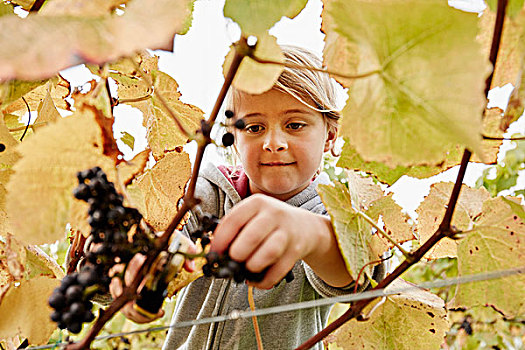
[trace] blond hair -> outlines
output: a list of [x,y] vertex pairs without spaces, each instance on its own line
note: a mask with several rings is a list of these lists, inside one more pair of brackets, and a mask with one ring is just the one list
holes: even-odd
[[[340,113],[337,104],[337,95],[334,83],[327,73],[301,68],[284,67],[283,71],[279,77],[273,88],[291,96],[306,106],[321,113],[330,130],[337,132]],[[293,65],[312,67],[322,69],[322,62],[316,55],[309,51],[299,47],[288,45],[282,45],[281,48],[285,58],[285,63]],[[232,86],[230,89],[226,98],[226,109],[235,113],[235,105],[243,92],[236,89]]]

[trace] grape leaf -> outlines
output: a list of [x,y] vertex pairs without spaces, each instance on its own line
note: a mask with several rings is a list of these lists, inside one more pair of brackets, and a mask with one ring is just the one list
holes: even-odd
[[[62,15],[33,15],[24,19],[12,16],[0,17],[0,76],[0,81],[17,78],[30,80],[46,78],[60,70],[71,66],[86,62],[99,64],[132,54],[139,49],[148,48],[155,49],[172,47],[174,34],[185,32],[189,26],[189,19],[192,9],[193,0],[135,0],[126,6],[126,12],[121,16],[115,16],[110,14],[94,17]],[[47,33],[36,37],[35,33]]]
[[[3,108],[4,113],[9,113],[21,116],[27,112],[26,101],[31,111],[37,110],[39,105],[45,98],[49,92],[53,100],[54,105],[59,108],[66,110],[70,110],[70,104],[65,99],[70,93],[70,83],[61,76],[57,75],[41,84],[38,82],[19,82],[20,86],[16,87],[16,83],[13,91],[8,95]],[[25,101],[23,101],[22,96],[24,97]]]
[[43,126],[49,123],[55,122],[61,118],[61,116],[57,110],[54,103],[52,98],[48,90],[45,98],[40,104],[38,108],[38,113],[37,117],[34,122],[34,126]]
[[72,191],[78,184],[76,172],[99,165],[107,174],[109,179],[115,179],[115,160],[104,155],[104,136],[100,126],[97,122],[101,117],[99,111],[92,107],[87,106],[76,111],[74,115],[63,119],[45,128],[20,145],[18,149],[23,158],[14,165],[15,172],[12,176],[7,188],[7,210],[9,214],[11,227],[16,238],[30,244],[48,243],[63,238],[66,223],[70,221],[70,209],[74,200]]
[[[393,194],[392,193],[371,203],[370,209],[365,213],[377,222],[381,218],[385,232],[395,241],[398,243],[403,243],[415,239],[411,225],[407,222],[408,216],[402,213],[402,209],[392,198]],[[377,233],[372,237],[381,241],[384,248],[379,252],[382,253],[388,249],[392,248],[393,244]]]
[[150,154],[150,150],[146,149],[135,156],[132,160],[118,164],[117,169],[119,181],[125,186],[129,184],[137,175],[142,173],[145,168]]
[[[387,166],[441,163],[444,153],[457,144],[462,144],[480,154],[481,146],[481,126],[479,122],[485,104],[484,83],[488,68],[487,63],[479,53],[479,44],[474,40],[477,32],[477,16],[450,8],[443,1],[391,1],[387,2],[371,1],[329,1],[323,13],[323,19],[328,15],[336,31],[358,46],[359,73],[378,71],[365,78],[355,80],[349,91],[350,100],[343,110],[342,135],[349,138],[350,142],[364,160],[384,162]],[[332,70],[338,71],[338,67],[327,67]]]
[[0,5],[0,17],[4,16],[13,15],[14,15],[13,8],[12,6],[3,2],[1,2]]
[[[144,118],[143,123],[147,130],[147,137],[148,143],[156,160],[162,158],[165,152],[171,151],[187,143],[188,137],[183,135],[159,99],[155,96],[149,93],[150,97],[140,101],[126,101],[125,103],[137,108],[143,112]],[[194,134],[200,125],[200,121],[203,116],[203,112],[197,107],[180,101],[181,94],[178,91],[178,85],[174,79],[165,73],[153,69],[151,73],[156,91],[163,96],[167,104],[177,117],[180,122],[190,134]],[[132,99],[140,97],[148,96],[148,88],[143,81],[141,81],[132,76],[123,75],[115,77],[119,87],[119,98]]]
[[366,210],[370,207],[371,203],[380,199],[385,195],[379,185],[375,184],[371,177],[364,177],[353,171],[346,171],[348,183],[349,192],[351,197],[352,204],[359,210]]
[[10,2],[14,4],[16,4],[22,7],[24,10],[29,11],[35,2],[35,0],[11,0]]
[[[523,62],[525,52],[524,29],[525,11],[515,18],[505,17],[498,55],[491,84],[491,89],[495,87],[500,87],[510,83],[515,86],[520,78]],[[496,14],[488,10],[485,10],[479,20],[479,33],[477,38],[482,46],[482,52],[488,60],[491,47],[495,24]]]
[[32,90],[44,84],[49,80],[29,81],[11,80],[13,81],[5,82],[0,85],[0,109],[2,109],[26,94]]
[[[352,207],[352,201],[350,191],[342,184],[335,181],[335,186],[323,185],[319,185],[317,190],[330,216],[340,250],[345,262],[348,271],[354,280],[356,280],[361,269],[368,263],[378,259],[374,255],[371,246],[371,225],[356,212]],[[364,271],[369,276],[371,276],[371,267],[367,266]]]
[[[436,231],[440,225],[450,198],[454,184],[452,183],[436,183],[431,186],[429,195],[423,201],[416,211],[418,215],[417,231],[419,232],[419,237],[421,244],[428,240]],[[476,189],[463,185],[460,193],[451,224],[461,231],[470,230],[473,226],[475,220],[481,212],[484,201],[490,198],[490,194],[484,188]],[[457,257],[457,241],[448,238],[444,238],[427,253],[426,259],[435,259],[445,257]]]
[[0,232],[8,232],[9,228],[7,216],[6,203],[6,199],[7,191],[6,187],[13,173],[12,169],[14,165],[20,158],[20,156],[16,149],[20,141],[14,139],[9,132],[4,122],[3,118],[0,118],[0,149],[3,149],[0,153]]
[[126,4],[129,0],[92,0],[88,1],[82,0],[55,0],[51,1],[46,1],[44,6],[39,11],[39,15],[48,15],[52,16],[61,15],[79,16],[86,17],[94,17],[112,13],[119,5]]
[[4,296],[11,286],[14,281],[15,281],[14,277],[10,274],[9,270],[5,264],[4,265],[3,259],[0,259],[0,306],[1,304]]
[[[458,272],[460,276],[508,269],[522,266],[525,259],[525,216],[523,207],[519,204],[510,202],[502,197],[486,200],[483,206],[483,210],[472,231],[458,243]],[[522,274],[504,278],[504,280],[499,279],[459,285],[457,291],[454,304],[458,306],[470,307],[478,305],[491,305],[506,316],[511,318],[525,315],[525,278]]]
[[47,305],[47,301],[53,290],[61,283],[58,279],[45,276],[40,276],[29,280],[22,280],[19,286],[11,285],[4,297],[0,306],[0,339],[11,337],[18,335],[28,339],[31,345],[39,345],[47,343],[51,335],[56,328],[56,323],[52,322],[49,316],[53,310]]
[[169,152],[160,160],[155,165],[152,169],[148,170],[142,175],[138,177],[131,187],[128,186],[128,191],[133,199],[134,204],[144,217],[147,222],[154,227],[156,231],[161,231],[165,230],[177,212],[178,208],[177,203],[184,193],[185,185],[189,179],[191,171],[191,165],[187,153]]
[[[325,345],[329,349],[355,349],[359,348],[374,349],[395,349],[400,350],[407,349],[439,349],[444,340],[445,333],[450,327],[447,318],[443,300],[436,295],[422,289],[412,292],[406,292],[386,297],[382,305],[379,300],[373,302],[364,309],[364,315],[376,308],[368,320],[364,321],[351,320],[335,331],[325,339]],[[408,282],[397,280],[386,289],[401,288],[407,286]]]
[[61,279],[65,276],[64,272],[58,263],[54,259],[50,257],[37,246],[31,245],[25,246],[26,253],[25,264],[27,278],[33,278],[37,276],[52,276]]
[[307,0],[257,0],[253,1],[237,0],[226,0],[224,7],[224,16],[232,19],[239,24],[244,35],[259,35],[264,33],[269,29],[284,16],[293,18],[299,14],[306,5]]
[[[279,77],[283,69],[280,65],[258,63],[249,57],[244,57],[235,76],[232,84],[237,89],[252,94],[259,94],[271,89]],[[260,59],[276,61],[277,62],[284,62],[284,56],[274,37],[268,34],[264,34],[258,37],[257,45],[255,49],[254,56]],[[233,44],[225,59],[223,66],[223,74],[226,76],[232,61],[236,49]]]

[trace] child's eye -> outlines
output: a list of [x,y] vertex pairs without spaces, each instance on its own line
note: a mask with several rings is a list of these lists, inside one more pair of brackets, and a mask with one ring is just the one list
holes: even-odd
[[289,128],[293,130],[298,130],[304,127],[306,125],[302,123],[293,122],[295,123],[290,123],[286,126]]
[[258,133],[262,131],[263,129],[264,128],[260,125],[254,124],[256,125],[249,125],[245,127],[245,131],[249,133]]

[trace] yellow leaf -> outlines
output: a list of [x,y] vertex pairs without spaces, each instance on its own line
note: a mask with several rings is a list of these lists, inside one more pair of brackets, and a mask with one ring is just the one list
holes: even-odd
[[48,80],[46,84],[42,84],[39,82],[35,82],[39,85],[23,95],[25,103],[21,97],[9,104],[4,108],[4,112],[21,116],[27,113],[26,101],[31,111],[37,110],[39,105],[46,97],[48,93],[51,95],[54,105],[59,108],[66,110],[70,110],[70,104],[65,99],[70,93],[70,83],[58,74],[58,75]]
[[47,343],[51,335],[56,328],[56,324],[50,320],[50,316],[52,309],[48,305],[47,301],[53,290],[61,283],[58,279],[45,276],[40,276],[29,280],[22,280],[19,286],[12,285],[5,295],[0,305],[0,339],[11,337],[18,335],[27,338],[32,345],[39,345]]
[[[420,243],[422,244],[430,238],[437,230],[442,220],[446,210],[446,206],[452,193],[453,183],[436,183],[431,186],[430,192],[416,211],[418,215],[417,231],[419,232]],[[484,188],[472,189],[463,184],[451,224],[459,230],[470,230],[474,224],[474,219],[480,214],[484,200],[490,199],[490,195]],[[445,237],[424,256],[428,259],[435,259],[445,257],[457,257],[457,241]]]
[[52,98],[48,90],[45,98],[40,104],[38,108],[38,115],[34,122],[34,126],[40,126],[40,124],[44,125],[50,123],[52,123],[62,118],[55,106]]
[[[241,63],[233,81],[233,86],[237,89],[252,94],[259,94],[271,89],[281,74],[283,67],[279,65],[258,63],[248,57],[244,57]],[[270,60],[280,62],[284,62],[284,56],[274,37],[266,33],[258,37],[257,45],[254,54],[258,58],[266,60]],[[235,47],[232,45],[223,65],[223,74],[226,75],[233,59]]]
[[[114,15],[109,13],[100,16],[90,17],[65,15],[29,16],[23,19],[15,16],[4,16],[0,18],[0,81],[17,78],[31,80],[48,77],[67,67],[86,62],[100,64],[132,54],[141,49],[170,49],[173,45],[173,38],[176,33],[182,33],[188,29],[193,0],[135,0],[127,4],[124,15]],[[36,38],[35,33],[46,33]]]
[[70,211],[74,198],[71,191],[78,185],[76,173],[94,166],[100,166],[106,173],[110,181],[115,178],[115,160],[104,155],[104,135],[97,121],[102,117],[96,109],[88,106],[78,111],[72,116],[64,118],[49,126],[20,145],[19,150],[23,158],[14,166],[15,172],[8,186],[7,206],[13,233],[18,239],[30,244],[37,244],[48,243],[64,237],[65,227],[70,217]]
[[[16,162],[21,158],[16,149],[19,143],[19,142],[12,137],[5,125],[3,118],[0,118],[0,193],[0,232],[8,232],[9,230],[8,220],[6,208],[7,185],[13,172],[12,168]],[[2,116],[1,112],[0,116]]]
[[206,258],[197,258],[193,260],[195,263],[195,272],[189,272],[184,269],[182,269],[176,277],[169,283],[167,288],[168,292],[167,297],[170,297],[174,295],[181,289],[198,278],[202,276],[202,266],[206,264]]
[[121,184],[125,186],[129,184],[137,175],[143,172],[146,166],[149,156],[151,150],[147,149],[136,155],[133,159],[129,161],[125,161],[121,163],[117,166],[118,177]]
[[[186,183],[190,177],[191,167],[188,154],[175,152],[171,152],[166,154],[164,158],[157,162],[153,168],[147,171],[134,182],[135,187],[139,192],[140,204],[134,203],[143,215],[146,221],[154,227],[156,231],[161,231],[167,228],[168,225],[177,212],[177,207],[178,201],[183,195]],[[133,198],[137,198],[137,194],[132,195]]]
[[104,15],[113,12],[115,8],[122,4],[126,4],[129,0],[92,0],[88,1],[82,0],[53,0],[45,3],[45,4],[39,12],[39,15],[47,16],[68,15],[73,16],[94,17]]
[[[449,324],[444,306],[444,301],[436,295],[422,289],[405,292],[374,301],[363,310],[364,315],[371,313],[366,321],[351,320],[334,332],[325,340],[325,344],[331,349],[351,350],[356,349],[404,350],[421,349],[439,349],[444,340],[445,333],[449,330]],[[386,289],[401,288],[406,288],[410,283],[401,280],[397,280]],[[331,347],[332,343],[338,347]]]

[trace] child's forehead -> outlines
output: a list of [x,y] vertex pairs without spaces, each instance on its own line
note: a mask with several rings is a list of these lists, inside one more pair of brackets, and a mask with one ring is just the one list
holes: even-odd
[[318,114],[315,110],[309,106],[309,104],[314,105],[313,101],[302,101],[288,94],[277,90],[273,89],[258,95],[253,95],[245,93],[239,93],[234,100],[235,110],[243,115],[242,117],[251,117],[260,116],[268,113],[277,112],[280,114]]

